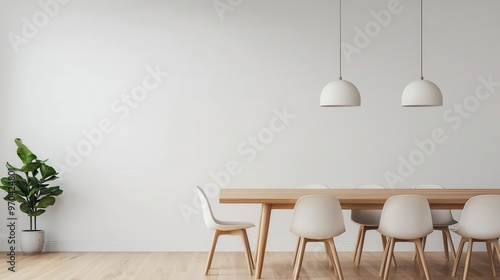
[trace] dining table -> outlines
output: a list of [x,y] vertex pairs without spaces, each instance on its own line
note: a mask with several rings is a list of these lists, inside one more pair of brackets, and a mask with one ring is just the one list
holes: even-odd
[[430,209],[462,209],[467,201],[473,196],[494,194],[495,195],[500,195],[500,188],[457,188],[435,189],[405,189],[401,188],[395,189],[365,189],[343,188],[317,189],[279,188],[220,188],[219,203],[248,204],[261,204],[261,209],[260,220],[258,230],[256,255],[255,278],[260,280],[262,273],[272,210],[279,209],[293,209],[297,200],[301,197],[307,195],[333,195],[338,199],[341,205],[342,209],[382,209],[385,202],[388,198],[397,195],[421,195],[426,197],[429,203]]

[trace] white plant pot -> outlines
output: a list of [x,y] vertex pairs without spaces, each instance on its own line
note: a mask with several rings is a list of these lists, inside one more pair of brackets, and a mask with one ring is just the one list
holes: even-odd
[[31,231],[29,230],[22,230],[20,237],[21,237],[21,251],[25,254],[36,254],[42,252],[45,240],[45,232],[42,230]]

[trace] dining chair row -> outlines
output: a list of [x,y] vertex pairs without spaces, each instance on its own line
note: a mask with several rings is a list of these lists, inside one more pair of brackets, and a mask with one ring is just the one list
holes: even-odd
[[[434,230],[433,217],[426,197],[418,195],[398,195],[388,199],[380,213],[380,218],[377,229],[379,233],[387,239],[379,274],[384,279],[388,279],[395,245],[396,242],[414,242],[421,276],[430,279],[424,252],[425,237]],[[307,195],[298,199],[294,209],[290,230],[300,238],[294,257],[293,279],[298,279],[306,246],[310,242],[324,242],[328,259],[333,266],[336,275],[339,279],[343,279],[343,274],[333,238],[345,232],[345,226],[341,207],[338,199],[330,195]],[[453,231],[462,237],[460,243],[453,268],[452,276],[456,275],[464,245],[469,242],[464,270],[463,279],[467,279],[472,249],[474,242],[485,242],[489,258],[492,275],[496,276],[494,265],[494,253],[500,258],[500,247],[498,243],[500,236],[500,195],[481,195],[473,197],[465,204],[458,227]],[[201,188],[196,187],[201,202],[206,226],[215,231],[214,237],[205,270],[205,276],[210,268],[219,235],[241,235],[243,241],[247,259],[249,274],[253,275],[254,265],[248,240],[246,229],[256,226],[252,223],[236,221],[220,221],[214,217],[208,199]]]
[[[389,278],[390,267],[396,242],[411,242],[415,244],[417,257],[421,276],[425,276],[427,280],[431,279],[424,252],[424,245],[425,239],[434,229],[432,212],[426,197],[419,195],[398,195],[389,198],[385,203],[381,212],[380,219],[377,231],[387,239],[379,274],[384,280]],[[300,243],[294,264],[294,279],[298,279],[306,243],[314,241],[328,243],[327,256],[332,259],[337,277],[343,279],[342,271],[338,258],[333,238],[345,232],[345,227],[340,204],[335,197],[327,195],[307,195],[299,199],[296,204],[292,221],[291,231],[300,237]],[[461,240],[451,276],[455,277],[465,242],[469,242],[464,270],[463,279],[467,279],[470,264],[473,242],[486,242],[492,276],[496,277],[494,265],[494,251],[500,260],[500,246],[498,242],[500,235],[500,195],[481,195],[470,198],[465,205],[458,227],[452,231],[461,236]]]
[[[388,244],[384,250],[384,255],[379,273],[384,279],[388,279],[391,260],[393,256],[395,242],[407,241],[415,243],[418,249],[419,262],[427,279],[430,279],[423,251],[423,238],[432,232],[432,219],[429,205],[425,197],[413,195],[393,196],[386,201],[380,216],[380,220],[377,229],[383,237],[388,239]],[[344,279],[335,247],[333,238],[345,232],[345,226],[340,203],[334,196],[326,195],[307,195],[299,199],[295,206],[292,222],[291,231],[300,238],[300,246],[294,262],[294,274],[293,279],[298,279],[305,249],[305,244],[311,241],[328,243],[327,256],[333,260],[336,276],[340,279]]]
[[[381,210],[369,210],[355,209],[351,211],[351,220],[359,225],[359,229],[354,252],[353,260],[356,266],[360,265],[366,232],[370,230],[377,230],[380,222]],[[448,261],[449,259],[448,246],[455,257],[456,255],[450,233],[449,226],[457,223],[458,222],[454,219],[450,210],[431,210],[433,229],[441,231],[443,236],[443,242],[445,257]],[[444,187],[438,184],[429,184],[417,184],[412,187],[416,189],[443,189]],[[360,184],[353,187],[356,189],[384,189],[385,187],[379,184]],[[327,185],[321,184],[308,184],[299,186],[299,188],[320,188],[324,189],[329,188]],[[387,239],[381,234],[382,248],[385,248]],[[395,258],[393,258],[394,264],[396,264]],[[425,238],[423,247],[425,248]],[[414,258],[416,258],[416,252]]]

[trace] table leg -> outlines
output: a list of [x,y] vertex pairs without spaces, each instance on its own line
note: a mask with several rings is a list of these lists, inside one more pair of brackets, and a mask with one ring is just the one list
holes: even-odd
[[268,233],[271,213],[272,205],[263,203],[265,204],[262,204],[261,217],[259,232],[257,252],[257,259],[255,275],[256,280],[261,278],[266,248]]
[[257,239],[255,253],[254,264],[258,263],[257,262],[257,257],[259,254],[260,235],[260,229],[262,228],[263,220],[263,211],[261,206],[261,213],[259,221],[259,225],[257,231]]

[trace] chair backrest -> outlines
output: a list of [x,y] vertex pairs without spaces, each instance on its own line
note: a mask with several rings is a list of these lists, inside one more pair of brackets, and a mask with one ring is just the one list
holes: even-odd
[[219,222],[214,216],[208,199],[205,193],[200,187],[196,186],[195,189],[199,196],[203,214],[205,223],[208,228],[214,230],[216,229],[217,225]]
[[[450,225],[455,224],[458,222],[453,218],[451,210],[431,210],[432,219],[434,225]],[[425,183],[427,184],[417,184],[412,187],[415,189],[444,189],[444,187],[438,184],[429,184]]]
[[307,195],[298,199],[294,209],[292,222],[290,230],[295,234],[299,236],[311,239],[325,239],[340,235],[345,231],[345,226],[341,207],[337,198],[330,195]]
[[489,239],[495,239],[500,237],[500,195],[480,195],[471,198],[467,201],[463,209],[460,221],[457,230],[461,232],[461,236],[484,240]]
[[[351,220],[359,224],[367,225],[371,225],[375,226],[379,224],[381,214],[381,210],[365,210],[353,209],[355,210],[351,210]],[[361,185],[357,185],[353,188],[358,189],[384,189],[385,187],[381,185],[377,184],[359,184]]]
[[426,197],[419,195],[398,195],[389,198],[384,204],[378,229],[381,234],[387,236],[402,239],[414,239],[426,236],[433,231],[433,227],[430,207]]
[[297,187],[300,189],[328,189],[329,187],[327,185],[321,184],[304,184]]

